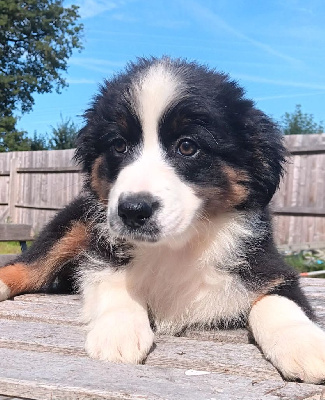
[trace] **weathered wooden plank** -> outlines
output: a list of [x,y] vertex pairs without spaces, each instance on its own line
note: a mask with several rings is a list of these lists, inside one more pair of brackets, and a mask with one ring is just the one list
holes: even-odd
[[325,294],[325,280],[321,278],[301,278],[300,281],[301,285],[304,290],[309,287],[313,287],[316,286],[321,287]]
[[0,255],[0,267],[3,266],[14,259],[17,256],[14,254],[2,254],[4,255]]
[[285,136],[285,143],[288,150],[292,153],[301,150],[310,149],[311,151],[319,149],[323,150],[325,146],[325,134],[313,134],[311,135],[291,135]]
[[0,241],[26,241],[33,240],[34,235],[33,234],[32,227],[31,225],[21,224],[0,224]]
[[12,397],[4,396],[0,395],[0,400],[30,400],[32,399],[28,399],[24,398],[24,399],[20,397],[21,398],[16,397]]
[[16,208],[31,209],[39,210],[56,211],[60,210],[64,207],[62,206],[41,206],[38,204],[15,204],[15,206]]
[[310,145],[306,146],[292,147],[289,152],[293,155],[304,155],[309,154],[307,155],[314,154],[324,154],[325,152],[325,145]]
[[[0,317],[4,318],[31,321],[40,321],[52,323],[79,325],[79,318],[81,307],[80,297],[77,295],[56,295],[34,294],[15,296],[14,301],[8,301],[0,303]],[[325,303],[325,294],[324,281],[321,279],[303,278],[301,280],[303,288],[318,313]],[[219,341],[237,342],[248,343],[246,330],[236,330],[234,331],[190,332],[186,335],[190,337],[204,336],[209,340],[211,339]]]
[[18,187],[19,183],[18,176],[16,170],[19,164],[19,162],[18,158],[12,158],[10,162],[10,167],[9,188],[9,214],[11,221],[12,222],[16,223],[17,222],[15,212],[15,204],[18,193]]
[[18,320],[10,320],[1,318],[0,323],[1,327],[0,332],[0,356],[2,348],[26,350],[41,352],[51,352],[63,354],[70,354],[86,356],[84,348],[85,336],[85,331],[83,327],[78,327],[69,325],[53,324],[41,322],[34,322]]
[[13,301],[20,302],[20,301],[27,302],[40,303],[50,304],[54,303],[55,304],[76,304],[77,301],[78,305],[81,302],[80,295],[70,294],[53,294],[49,295],[44,293],[39,293],[35,294],[25,294],[14,297]]
[[47,323],[56,324],[80,325],[79,319],[80,311],[80,304],[66,303],[59,304],[55,303],[43,303],[41,302],[37,303],[8,300],[0,303],[0,318],[4,318],[13,320],[38,321],[49,322]]
[[22,396],[40,400],[109,399],[129,399],[172,400],[185,399],[190,400],[211,399],[254,400],[261,399],[272,400],[279,399],[296,400],[307,399],[313,396],[322,394],[324,388],[314,385],[282,382],[278,380],[251,379],[246,377],[212,372],[205,368],[206,374],[188,375],[187,370],[177,369],[126,365],[106,363],[87,358],[68,355],[64,356],[51,353],[40,353],[9,349],[1,349],[0,366],[0,392],[14,396]]
[[[299,251],[313,249],[324,249],[325,247],[325,241],[321,242],[309,241],[308,243],[304,243],[282,244],[277,246],[277,248],[281,251],[288,251],[286,250],[295,251]],[[281,219],[282,223],[285,219]],[[322,218],[318,218],[319,221]]]
[[[84,352],[84,331],[77,326],[80,307],[80,296],[37,295],[17,296],[14,301],[7,301],[0,304],[0,393],[36,399],[141,399],[261,399],[320,400],[325,393],[324,387],[318,386],[283,382],[275,369],[266,361],[256,347],[248,343],[247,332],[243,335],[243,330],[236,332],[232,331],[228,339],[211,332],[192,332],[192,338],[184,338],[163,336],[156,339],[156,347],[147,360],[145,366],[128,366],[105,363],[89,359]],[[321,279],[301,279],[306,293],[319,310],[318,315],[325,313],[324,306],[325,284]],[[209,374],[189,376],[184,373],[190,369],[205,371]],[[235,339],[241,336],[245,341]]]
[[272,212],[277,215],[283,215],[302,216],[325,216],[325,210],[322,208],[317,209],[317,208],[310,206],[293,206],[289,207],[273,207]]
[[66,173],[77,172],[81,172],[81,167],[77,166],[62,166],[60,167],[33,167],[17,168],[17,173]]
[[[79,296],[59,295],[25,295],[15,297],[14,301],[8,301],[0,303],[0,318],[5,319],[21,321],[38,322],[44,322],[52,324],[60,324],[77,326],[81,325],[80,320],[81,302]],[[242,329],[236,330],[198,331],[189,331],[183,334],[189,338],[199,338],[202,340],[211,340],[220,342],[235,343],[249,343],[248,334],[247,330]]]
[[[154,351],[149,355],[146,361],[146,365],[188,369],[203,369],[208,368],[212,372],[225,372],[242,376],[267,379],[271,378],[281,380],[280,376],[274,367],[264,359],[259,350],[252,344],[217,342],[210,340],[198,340],[181,337],[158,336],[155,341]],[[43,323],[20,321],[14,321],[1,319],[0,344],[0,356],[2,348],[66,354],[72,354],[87,357],[84,350],[85,332],[83,328],[63,325],[55,325]]]

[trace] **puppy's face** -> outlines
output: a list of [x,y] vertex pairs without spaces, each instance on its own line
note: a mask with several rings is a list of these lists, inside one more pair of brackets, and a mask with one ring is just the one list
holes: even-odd
[[274,126],[262,113],[254,109],[251,102],[242,98],[243,92],[225,76],[196,65],[167,59],[155,60],[143,60],[129,68],[128,72],[107,83],[86,115],[88,123],[80,133],[77,157],[82,160],[90,176],[90,187],[107,206],[108,225],[114,235],[138,241],[157,242],[164,240],[171,242],[184,241],[196,229],[198,221],[208,221],[215,216],[236,209],[246,209],[265,206],[272,196],[279,180],[283,158],[283,150]]

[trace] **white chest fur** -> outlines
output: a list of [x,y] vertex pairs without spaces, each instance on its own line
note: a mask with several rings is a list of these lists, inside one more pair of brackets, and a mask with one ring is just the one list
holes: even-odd
[[243,234],[243,226],[236,222],[231,225],[225,223],[222,228],[199,241],[197,237],[180,248],[174,248],[167,245],[153,246],[145,246],[137,249],[132,265],[125,272],[128,286],[146,301],[154,316],[158,331],[171,334],[176,332],[186,325],[196,324],[201,325],[220,320],[233,320],[248,312],[253,296],[243,284],[238,276],[232,271],[240,259],[239,255],[240,251],[238,238],[238,234]]
[[92,267],[96,260],[89,259],[90,263],[85,269],[82,281],[82,289],[85,301],[83,317],[88,321],[114,308],[132,307],[136,302],[143,307],[149,306],[152,312],[159,332],[174,334],[187,325],[204,325],[217,320],[229,321],[237,318],[248,312],[256,294],[249,292],[235,272],[236,268],[246,268],[242,247],[243,239],[256,234],[256,225],[253,217],[237,213],[218,220],[203,229],[197,226],[191,239],[180,245],[162,243],[158,245],[146,244],[138,245],[132,254],[133,259],[124,269],[116,272],[105,263]]

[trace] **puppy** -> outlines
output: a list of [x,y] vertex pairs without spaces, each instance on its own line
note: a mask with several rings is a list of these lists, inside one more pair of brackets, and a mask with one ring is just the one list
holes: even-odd
[[86,348],[91,357],[114,362],[139,363],[145,359],[153,344],[154,332],[174,334],[190,328],[214,329],[223,326],[248,326],[264,354],[286,378],[318,383],[325,379],[325,334],[313,321],[313,313],[300,288],[297,273],[287,266],[275,248],[268,205],[279,183],[285,156],[281,136],[275,125],[244,96],[244,91],[226,75],[191,62],[166,58],[141,59],[127,67],[126,71],[105,82],[85,114],[85,125],[79,133],[75,158],[82,164],[86,179],[80,196],[59,213],[44,229],[32,247],[10,264],[0,269],[0,299],[4,300],[21,293],[49,290],[55,285],[59,291],[75,288],[83,294],[83,317],[88,325]]

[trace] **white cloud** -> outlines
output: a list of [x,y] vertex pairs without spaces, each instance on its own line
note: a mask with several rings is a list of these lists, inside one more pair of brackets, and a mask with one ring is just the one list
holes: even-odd
[[325,91],[321,91],[323,92],[311,92],[305,93],[287,94],[283,94],[270,96],[266,96],[258,97],[254,98],[255,101],[275,100],[280,99],[291,98],[302,97],[320,95],[325,95]]
[[293,87],[319,90],[325,91],[325,85],[320,84],[316,83],[312,83],[283,80],[273,79],[264,78],[253,75],[239,74],[232,74],[233,77],[239,80],[243,80],[257,83],[261,83],[274,85],[281,86]]
[[96,84],[97,82],[97,81],[89,79],[81,78],[82,79],[74,78],[67,78],[66,80],[68,84]]
[[114,67],[120,67],[126,64],[124,62],[112,61],[106,59],[102,59],[89,57],[72,57],[69,61],[70,64],[82,66],[86,64],[95,65],[107,66]]
[[78,0],[75,4],[79,6],[79,10],[81,18],[90,18],[96,16],[105,12],[108,11],[116,9],[118,6],[118,2],[116,1],[104,0]]
[[211,28],[217,32],[221,29],[226,32],[236,37],[249,43],[255,47],[260,49],[269,54],[275,56],[288,62],[291,64],[302,66],[302,62],[299,60],[288,55],[278,51],[272,47],[260,41],[254,39],[246,35],[230,25],[221,18],[215,13],[208,8],[203,6],[199,3],[195,1],[188,0],[183,3],[187,10],[189,10],[194,16],[205,24],[205,26]]
[[71,65],[75,65],[89,70],[103,73],[107,75],[109,75],[113,73],[116,68],[120,68],[124,66],[125,66],[126,62],[118,62],[102,59],[87,57],[72,57],[69,61],[70,66]]

